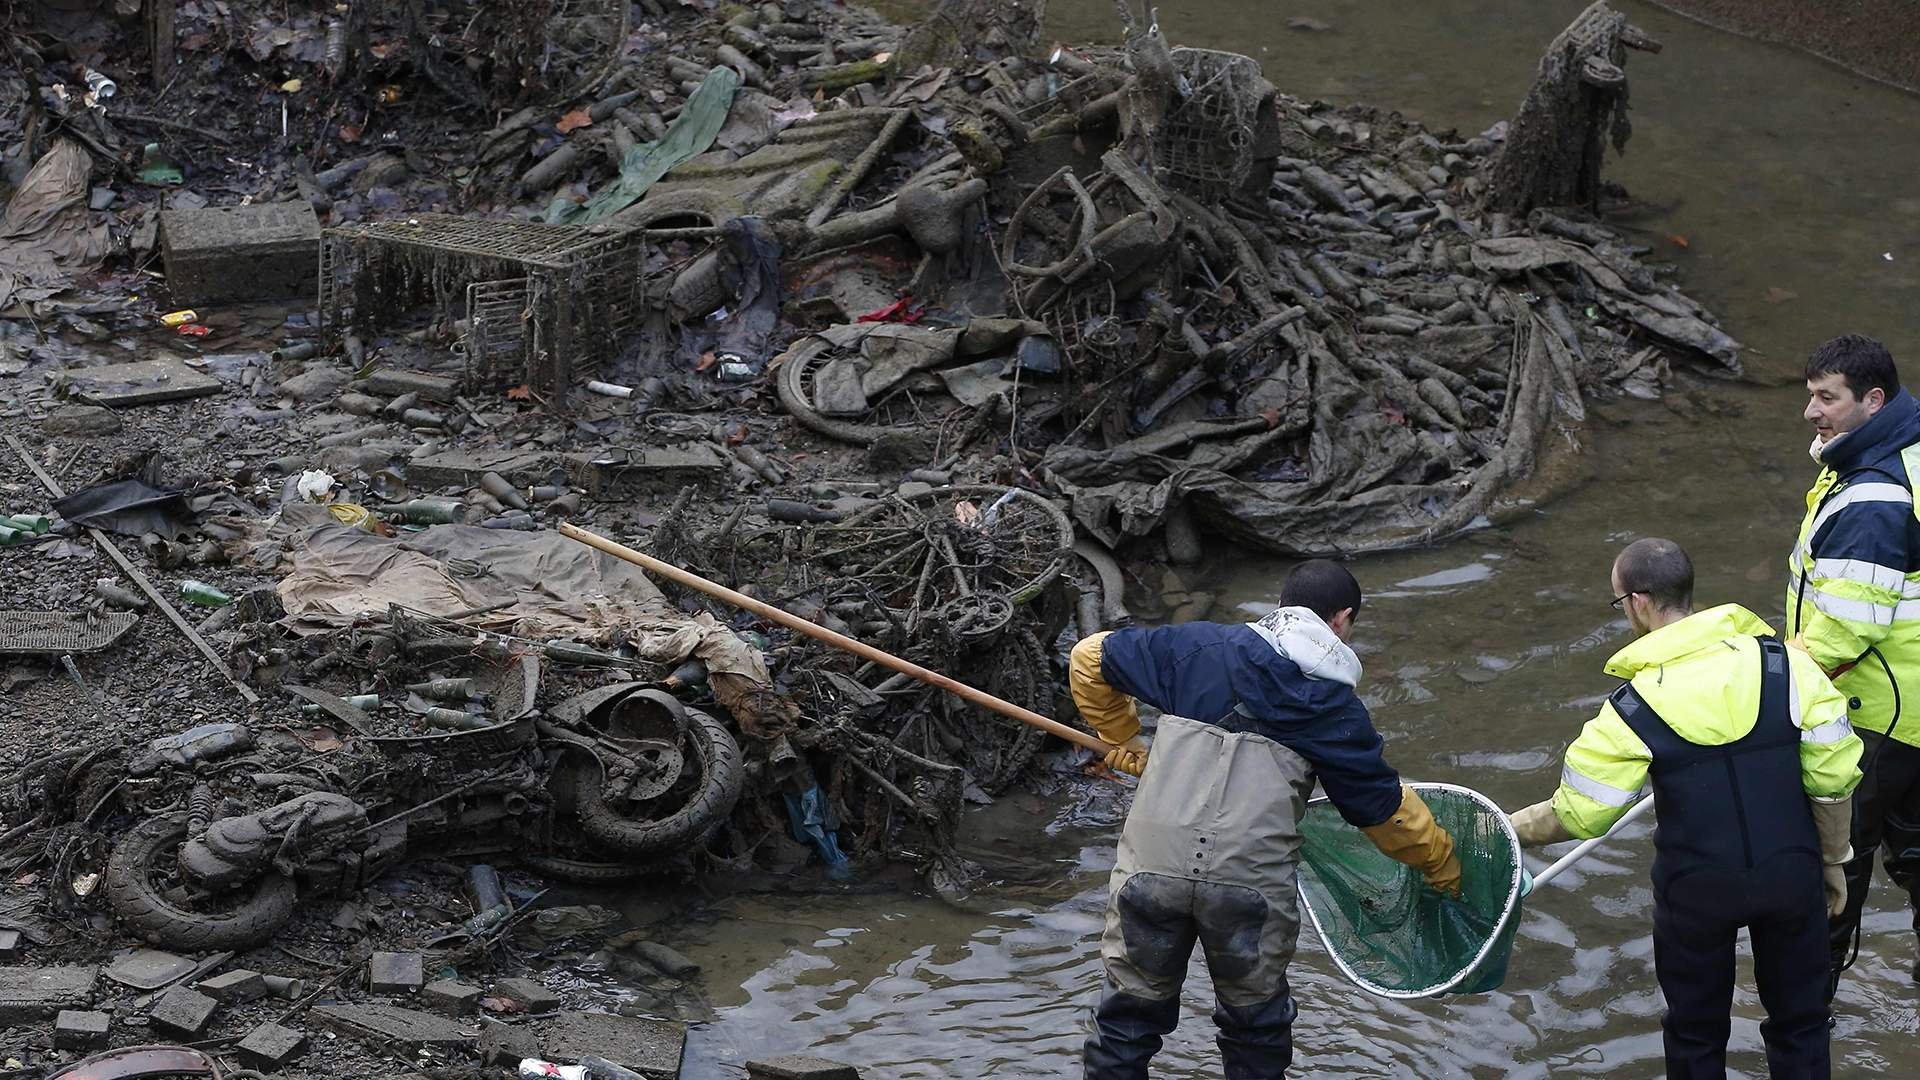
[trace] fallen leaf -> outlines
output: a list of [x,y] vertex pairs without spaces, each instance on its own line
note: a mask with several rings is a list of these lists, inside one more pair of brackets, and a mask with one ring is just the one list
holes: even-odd
[[555,126],[557,131],[564,134],[580,128],[592,126],[593,121],[587,109],[579,108],[566,113],[557,121]]
[[297,78],[285,81],[280,87],[281,91],[287,93],[298,93],[302,86],[302,81]]
[[1676,246],[1683,249],[1690,248],[1690,241],[1684,234],[1671,234],[1667,237],[1671,243]]
[[530,385],[523,384],[509,389],[505,392],[506,399],[520,401],[529,400],[533,397]]
[[360,125],[346,124],[340,127],[338,133],[342,141],[348,143],[355,143],[359,141],[364,131]]
[[710,350],[705,352],[697,363],[695,369],[698,372],[703,372],[713,366],[717,361],[717,356],[714,351]]
[[387,59],[393,52],[396,46],[392,43],[383,42],[367,45],[367,52],[377,59]]
[[295,40],[295,33],[289,28],[282,27],[272,30],[269,38],[276,47],[286,46]]
[[1798,298],[1798,294],[1794,291],[1778,287],[1769,287],[1763,295],[1763,299],[1769,303],[1775,304],[1787,302]]

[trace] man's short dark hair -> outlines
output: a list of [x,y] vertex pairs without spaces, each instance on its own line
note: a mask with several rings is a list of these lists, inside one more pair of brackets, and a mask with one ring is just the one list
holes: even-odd
[[1649,596],[1658,608],[1673,611],[1691,611],[1694,577],[1691,561],[1683,549],[1674,541],[1658,538],[1645,538],[1634,542],[1622,551],[1615,562],[1622,590],[1629,593],[1640,593]]
[[1360,586],[1349,570],[1340,563],[1326,559],[1313,559],[1298,565],[1289,573],[1282,586],[1280,604],[1284,607],[1306,607],[1326,622],[1339,612],[1346,609],[1359,610],[1362,600]]
[[1855,398],[1863,398],[1871,389],[1880,388],[1889,400],[1899,392],[1900,383],[1896,365],[1887,348],[1876,340],[1857,334],[1845,334],[1827,341],[1814,350],[1807,361],[1806,377],[1809,381],[1830,373],[1840,373]]

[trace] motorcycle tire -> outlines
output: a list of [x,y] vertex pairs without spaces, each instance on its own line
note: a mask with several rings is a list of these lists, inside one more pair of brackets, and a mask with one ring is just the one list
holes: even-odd
[[678,864],[666,866],[579,860],[557,856],[524,855],[520,859],[521,865],[535,873],[553,880],[582,885],[616,884],[648,878],[670,876],[681,868]]
[[570,764],[576,771],[577,810],[584,833],[599,847],[627,858],[653,855],[679,848],[689,848],[705,840],[721,825],[739,801],[744,781],[744,761],[738,745],[721,721],[698,709],[685,709],[692,748],[702,767],[701,784],[678,810],[656,820],[640,820],[623,815],[607,801],[599,762],[575,754]]
[[298,890],[292,879],[273,872],[265,875],[247,889],[234,892],[236,903],[226,912],[208,913],[185,909],[166,897],[151,877],[154,860],[178,847],[186,840],[187,822],[184,814],[149,818],[130,830],[114,849],[104,874],[108,901],[120,919],[146,940],[163,947],[186,952],[241,950],[264,944],[293,916]]

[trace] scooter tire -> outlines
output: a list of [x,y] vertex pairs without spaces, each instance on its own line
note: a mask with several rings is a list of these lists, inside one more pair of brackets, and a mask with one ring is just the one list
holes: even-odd
[[707,839],[723,823],[739,801],[744,782],[745,765],[739,746],[723,723],[704,711],[685,709],[694,754],[699,758],[703,773],[701,786],[677,811],[656,820],[638,820],[621,814],[605,799],[604,780],[598,761],[582,755],[571,755],[571,766],[576,769],[577,812],[584,833],[599,847],[624,857],[650,856],[677,849],[689,848]]
[[289,878],[273,872],[262,876],[229,912],[211,914],[183,909],[165,897],[150,879],[155,858],[186,841],[187,823],[185,815],[151,817],[130,830],[114,849],[104,873],[108,901],[118,917],[145,940],[167,948],[187,952],[241,950],[265,944],[291,919],[297,899],[297,885]]

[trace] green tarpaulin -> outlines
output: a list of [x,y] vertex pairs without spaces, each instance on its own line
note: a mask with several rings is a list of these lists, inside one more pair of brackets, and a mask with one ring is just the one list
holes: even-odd
[[660,140],[635,147],[624,156],[619,177],[582,205],[559,196],[548,206],[546,222],[583,225],[601,221],[638,201],[653,184],[674,167],[710,149],[727,118],[741,77],[731,68],[717,66],[708,73]]

